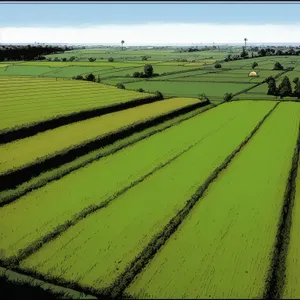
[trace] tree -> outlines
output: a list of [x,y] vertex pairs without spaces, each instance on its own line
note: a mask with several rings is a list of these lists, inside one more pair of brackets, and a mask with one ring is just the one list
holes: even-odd
[[137,92],[145,92],[144,89],[140,88],[138,90],[137,88]]
[[292,89],[290,81],[288,77],[286,76],[285,76],[280,84],[278,88],[278,95],[282,98],[287,96],[291,96],[292,94]]
[[267,94],[270,95],[278,96],[277,95],[277,91],[276,82],[274,78],[273,77],[269,77],[267,80],[268,86],[268,90]]
[[113,62],[115,60],[111,57],[109,57],[108,60],[109,62]]
[[274,65],[273,71],[274,70],[283,70],[284,69],[282,65],[278,62],[277,61]]
[[248,57],[249,54],[248,53],[245,49],[244,47],[243,50],[240,55],[240,56],[244,58]]
[[294,92],[294,96],[298,98],[296,99],[300,99],[300,81],[298,80],[295,86]]
[[88,62],[92,62],[96,61],[96,58],[89,57],[91,58],[87,59],[90,61]]
[[122,51],[123,49],[123,45],[125,42],[123,39],[121,42],[122,46]]
[[297,84],[298,81],[299,83],[299,77],[295,77],[293,80],[293,83]]
[[120,89],[125,89],[125,87],[123,83],[119,83],[115,86]]
[[253,62],[252,67],[252,69],[256,69],[254,68],[258,66],[258,63],[257,62]]
[[100,76],[98,74],[96,81],[98,83],[102,82],[101,81]]
[[95,74],[94,76],[91,72],[90,74],[86,75],[85,80],[90,81],[91,81],[95,82],[96,78],[95,79]]
[[67,58],[62,58],[62,61],[65,62],[67,61]]
[[220,63],[216,63],[218,64],[215,64],[215,68],[221,68],[222,67]]
[[149,58],[147,56],[143,56],[142,59],[143,60],[145,61]]
[[198,95],[198,99],[202,101],[209,101],[209,100],[205,93],[201,93],[203,94]]
[[69,59],[70,62],[74,61],[76,57],[75,56],[71,56]]
[[223,100],[226,102],[230,101],[233,97],[233,94],[231,93],[225,93],[223,97]]
[[144,72],[147,77],[151,77],[153,73],[153,69],[152,65],[148,64],[147,63],[144,67]]
[[248,39],[246,38],[244,38],[245,44],[245,52],[246,50],[246,43]]
[[262,56],[266,56],[266,50],[264,49],[260,49],[258,52],[259,55]]

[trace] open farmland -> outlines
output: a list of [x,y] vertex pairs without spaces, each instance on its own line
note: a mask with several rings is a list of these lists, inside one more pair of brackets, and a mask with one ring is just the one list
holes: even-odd
[[251,87],[253,85],[250,83],[243,83],[239,84],[231,83],[232,84],[224,83],[202,82],[184,82],[180,84],[176,82],[162,81],[145,81],[139,82],[129,83],[125,84],[126,89],[130,89],[135,90],[139,88],[143,88],[146,92],[154,92],[157,90],[161,91],[164,95],[169,96],[194,97],[196,97],[204,92],[208,96],[212,103],[217,103],[223,101],[223,95],[226,93],[236,93]]
[[[39,190],[32,192],[15,202],[1,209],[3,217],[0,221],[8,226],[2,229],[3,245],[2,259],[7,259],[15,255],[21,260],[20,267],[44,274],[48,279],[55,278],[67,281],[73,280],[83,286],[96,288],[98,291],[114,283],[116,276],[122,274],[128,264],[146,245],[154,234],[159,231],[196,191],[206,179],[224,160],[231,152],[238,147],[257,125],[260,120],[274,108],[275,102],[234,102],[209,111],[197,117],[198,121],[205,119],[210,120],[217,130],[207,136],[207,130],[214,130],[210,126],[198,124],[197,128],[204,129],[202,137],[196,134],[197,138],[192,144],[180,144],[181,152],[174,153],[166,152],[165,162],[156,158],[157,168],[154,172],[149,169],[150,175],[135,174],[136,179],[128,174],[118,175],[127,178],[128,190],[124,181],[114,177],[107,178],[110,169],[111,176],[116,176],[112,166],[106,162],[101,168],[102,172],[97,174],[97,183],[91,179],[86,172],[95,173],[100,167],[101,160],[87,168],[72,174]],[[164,132],[111,156],[111,161],[121,170],[128,173],[128,168],[121,167],[120,162],[131,161],[128,150],[135,151],[143,145],[149,151],[147,156],[141,154],[141,147],[138,150],[145,163],[149,164],[148,158],[151,152],[148,144],[158,137],[163,138],[169,149],[173,149],[164,135],[171,132],[179,133],[180,128],[186,124],[190,125],[197,120],[192,119]],[[67,230],[56,239],[43,245],[41,249],[34,254],[27,256],[39,245],[38,240],[47,234],[49,230],[55,230],[55,225],[75,217],[75,226]],[[76,221],[76,209],[78,213],[97,199],[96,207],[101,199],[111,199],[105,210],[101,209],[80,222]],[[11,231],[9,224],[12,214],[16,216],[25,210],[34,212],[37,217],[34,222],[25,222],[27,227],[15,225],[15,231]],[[219,113],[226,115],[228,121],[224,123],[216,114],[212,121],[210,115]],[[74,189],[79,184],[75,184],[75,180],[80,180],[80,184],[85,186],[86,190]],[[226,110],[236,111],[235,117],[225,114]],[[124,209],[131,210],[131,217],[123,215]],[[83,263],[78,259],[83,252],[87,258]],[[152,189],[160,184],[164,184],[164,192],[160,189]],[[117,241],[123,244],[122,248],[112,247]],[[161,197],[165,198],[163,208],[159,205]],[[50,204],[47,198],[57,201],[56,205]],[[226,132],[233,132],[230,140],[226,136]],[[67,193],[67,197],[62,194],[57,194],[58,190]],[[115,226],[109,226],[109,224],[118,224],[117,231]],[[72,199],[72,207],[66,203]],[[172,174],[182,174],[182,176],[169,176]],[[224,147],[215,147],[221,142]],[[103,183],[103,188],[99,188],[99,183]],[[133,166],[143,167],[140,163]],[[142,176],[147,176],[142,180],[138,179]],[[89,243],[93,243],[94,247],[89,247]],[[33,228],[40,228],[37,233]],[[55,258],[48,259],[55,253]],[[64,190],[58,187],[63,184]],[[98,192],[104,193],[102,198]],[[103,169],[106,164],[107,172]],[[123,191],[120,183],[124,184]],[[48,190],[52,185],[52,192]],[[14,245],[13,252],[10,245]],[[124,154],[127,159],[121,158]],[[101,174],[107,177],[100,178]],[[153,202],[156,198],[159,203]],[[129,233],[134,229],[134,234]],[[151,168],[155,167],[152,162]],[[96,254],[97,260],[93,259]]]
[[[69,289],[70,297],[77,298],[80,292],[98,297],[122,298],[299,298],[299,239],[298,235],[299,195],[300,103],[294,98],[281,99],[266,95],[268,85],[262,82],[269,76],[277,76],[283,72],[272,70],[278,60],[285,68],[292,66],[296,68],[276,78],[278,84],[285,75],[292,81],[298,75],[299,57],[271,56],[225,61],[228,55],[240,54],[241,47],[223,47],[206,51],[171,47],[148,49],[114,47],[76,50],[46,55],[48,60],[6,61],[0,63],[0,286],[4,280],[16,283],[19,277],[31,286],[37,284],[53,290]],[[133,72],[143,72],[145,64],[151,64],[156,75],[133,77]],[[71,76],[94,74],[101,83],[84,80],[71,80]],[[259,63],[254,70],[260,75],[256,78],[249,78],[253,62]],[[224,93],[234,93],[233,101],[224,102]],[[126,89],[113,87],[122,82]],[[222,68],[215,68],[216,61],[221,64]],[[75,56],[69,61],[58,60]],[[201,100],[206,95],[211,102]],[[137,92],[141,87],[146,92]]]
[[112,105],[120,103],[124,103],[132,100],[146,98],[152,95],[147,94],[121,90],[111,86],[107,86],[90,82],[77,82],[69,80],[39,79],[29,78],[0,78],[1,97],[0,102],[1,106],[0,117],[0,130],[6,130],[16,126],[23,126],[32,123],[54,118],[59,116]]
[[[296,192],[294,201],[293,206],[293,211],[291,215],[290,224],[291,228],[290,235],[290,242],[287,251],[286,273],[285,284],[283,295],[283,299],[294,299],[299,297],[300,293],[300,263],[299,259],[300,255],[300,243],[299,226],[300,218],[299,220],[300,210],[300,159],[298,162],[298,174],[296,174]],[[300,145],[297,146],[300,148]]]
[[[262,298],[273,253],[273,246],[276,238],[277,226],[280,216],[283,203],[285,190],[299,129],[300,105],[291,102],[278,107],[244,149],[232,162],[228,168],[219,176],[183,223],[153,260],[126,291],[137,298],[244,298]],[[277,150],[270,155],[270,149]],[[179,271],[183,276],[178,276]]]
[[127,127],[133,127],[135,124],[149,120],[192,105],[201,102],[197,99],[187,98],[174,98],[137,107],[113,113],[60,127],[40,133],[34,136],[22,139],[6,144],[0,146],[0,173],[6,172],[12,169],[19,168],[25,165],[31,164],[35,161],[68,149],[76,147],[83,143],[86,143],[114,132],[122,130]]

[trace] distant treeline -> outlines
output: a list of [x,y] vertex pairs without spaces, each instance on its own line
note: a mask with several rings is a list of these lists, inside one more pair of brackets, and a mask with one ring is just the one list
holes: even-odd
[[72,47],[62,46],[64,47],[59,46],[41,45],[28,45],[24,46],[16,45],[3,45],[5,46],[0,46],[0,61],[31,60],[41,60],[45,59],[44,55],[46,55],[54,53],[62,53],[65,51],[69,50],[73,50],[73,48]]

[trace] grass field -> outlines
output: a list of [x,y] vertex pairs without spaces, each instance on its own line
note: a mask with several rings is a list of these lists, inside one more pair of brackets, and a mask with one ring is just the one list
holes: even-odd
[[134,99],[145,98],[152,95],[144,93],[140,93],[118,89],[114,87],[85,81],[63,80],[27,78],[13,78],[15,79],[0,78],[1,97],[0,102],[1,106],[0,117],[0,130],[8,129],[17,126],[23,126],[31,123],[53,118],[62,115],[78,112],[84,110],[92,109],[129,101]]
[[[238,102],[231,104],[225,104],[191,119],[129,147],[122,150],[111,156],[106,157],[66,176],[60,180],[52,182],[41,189],[28,194],[15,203],[1,209],[1,224],[7,224],[6,229],[12,233],[6,235],[7,243],[14,243],[18,241],[19,246],[15,245],[14,251],[6,251],[8,256],[15,255],[18,250],[34,241],[37,237],[42,236],[49,230],[56,227],[57,223],[63,222],[89,205],[99,203],[114,195],[119,191],[152,171],[159,165],[167,162],[185,149],[207,137],[230,123],[251,107],[264,106],[268,108],[273,107],[273,103],[262,104],[258,103],[247,103]],[[20,233],[15,230],[13,234],[10,227],[4,220],[13,212],[16,217],[16,207],[21,215],[23,211],[31,208],[44,211],[43,215],[36,212],[37,217],[36,221],[42,224],[34,223],[27,224],[33,228],[40,228],[40,231],[26,229],[26,238],[20,240]],[[5,235],[3,231],[3,247],[9,250],[9,244],[5,245]],[[70,208],[68,204],[70,200],[73,204]],[[24,230],[24,226],[19,226],[19,230]],[[53,199],[53,194],[58,192],[60,192]],[[196,132],[190,128],[199,128]],[[47,204],[53,208],[46,209]],[[57,201],[57,205],[53,205],[53,201]],[[24,222],[24,215],[20,220]],[[133,160],[139,163],[132,164]],[[69,191],[68,186],[73,188]],[[82,185],[86,186],[84,191]],[[13,235],[17,238],[15,242]]]
[[199,99],[187,98],[174,98],[137,107],[101,116],[84,121],[78,122],[34,135],[34,136],[22,139],[6,144],[0,146],[0,173],[1,173],[30,164],[40,159],[72,147],[75,147],[83,143],[122,129],[158,116],[166,114],[179,109],[199,102]]
[[300,263],[299,259],[300,255],[300,235],[299,230],[300,198],[300,162],[299,160],[298,168],[298,172],[296,180],[296,192],[295,199],[292,216],[292,225],[290,233],[290,239],[288,251],[287,256],[286,267],[286,271],[285,286],[282,298],[287,299],[294,299],[299,297],[300,293]]
[[[283,197],[299,128],[300,106],[295,103],[280,106],[269,118],[245,148],[211,186],[206,194],[196,206],[187,219],[131,286],[126,291],[133,296],[139,298],[244,298],[262,298],[266,279],[271,259]],[[270,149],[277,149],[270,156]],[[179,271],[182,276],[178,276]]]
[[139,82],[129,83],[125,84],[126,89],[131,89],[135,90],[139,88],[143,88],[144,90],[149,92],[153,92],[157,90],[162,91],[163,95],[170,96],[195,97],[203,93],[205,93],[211,101],[212,103],[216,102],[217,103],[223,100],[223,95],[226,93],[236,93],[245,89],[251,87],[251,84],[239,84],[231,83],[233,84],[224,83],[202,82],[185,82],[179,85],[177,82],[159,81],[145,81]]
[[[271,104],[252,103],[248,108],[248,116],[240,115],[227,125],[197,144],[170,164],[159,170],[142,182],[118,197],[104,210],[100,210],[68,230],[57,239],[45,246],[38,252],[22,262],[21,266],[25,268],[32,268],[49,276],[61,276],[67,280],[74,280],[85,286],[92,286],[98,289],[104,288],[113,283],[117,276],[125,269],[127,265],[143,248],[155,233],[160,230],[167,222],[184,204],[187,199],[194,193],[197,186],[201,185],[208,176],[225,158],[232,151],[236,148],[257,123],[271,108]],[[224,138],[224,133],[238,126],[242,129],[237,130],[230,140]],[[90,258],[82,264],[77,258],[84,253]],[[111,248],[117,241],[122,244],[122,248]],[[152,187],[164,184],[164,191]],[[222,140],[223,148],[213,147]],[[50,262],[49,258],[55,251],[56,257]],[[130,216],[123,214],[124,209],[131,212]],[[100,245],[93,248],[89,247],[90,243]],[[183,176],[172,176],[172,174],[179,174],[179,171]],[[70,252],[69,261],[64,260]],[[164,200],[163,205],[159,205],[163,196]],[[108,224],[119,224],[112,227]],[[210,149],[209,155],[204,154]],[[78,249],[75,254],[73,249]]]

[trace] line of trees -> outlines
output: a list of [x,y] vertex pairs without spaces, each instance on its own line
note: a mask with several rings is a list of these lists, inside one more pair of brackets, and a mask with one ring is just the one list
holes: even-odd
[[71,47],[65,47],[45,45],[32,45],[23,46],[15,45],[6,45],[0,47],[0,61],[11,61],[22,60],[26,61],[31,60],[41,60],[45,59],[45,55],[56,53],[63,53],[68,50],[73,50],[73,48]]
[[88,73],[85,77],[81,75],[73,76],[72,79],[75,80],[82,80],[94,82],[100,83],[101,82],[99,74],[97,77],[93,74],[91,72],[89,75]]
[[299,77],[294,78],[293,83],[295,84],[294,88],[294,92],[292,89],[292,85],[288,77],[286,76],[284,77],[282,81],[277,88],[276,83],[276,82],[275,78],[271,76],[267,80],[268,86],[268,90],[267,94],[269,95],[273,95],[277,97],[279,96],[282,100],[283,97],[297,97],[297,99],[300,99],[300,82]]

